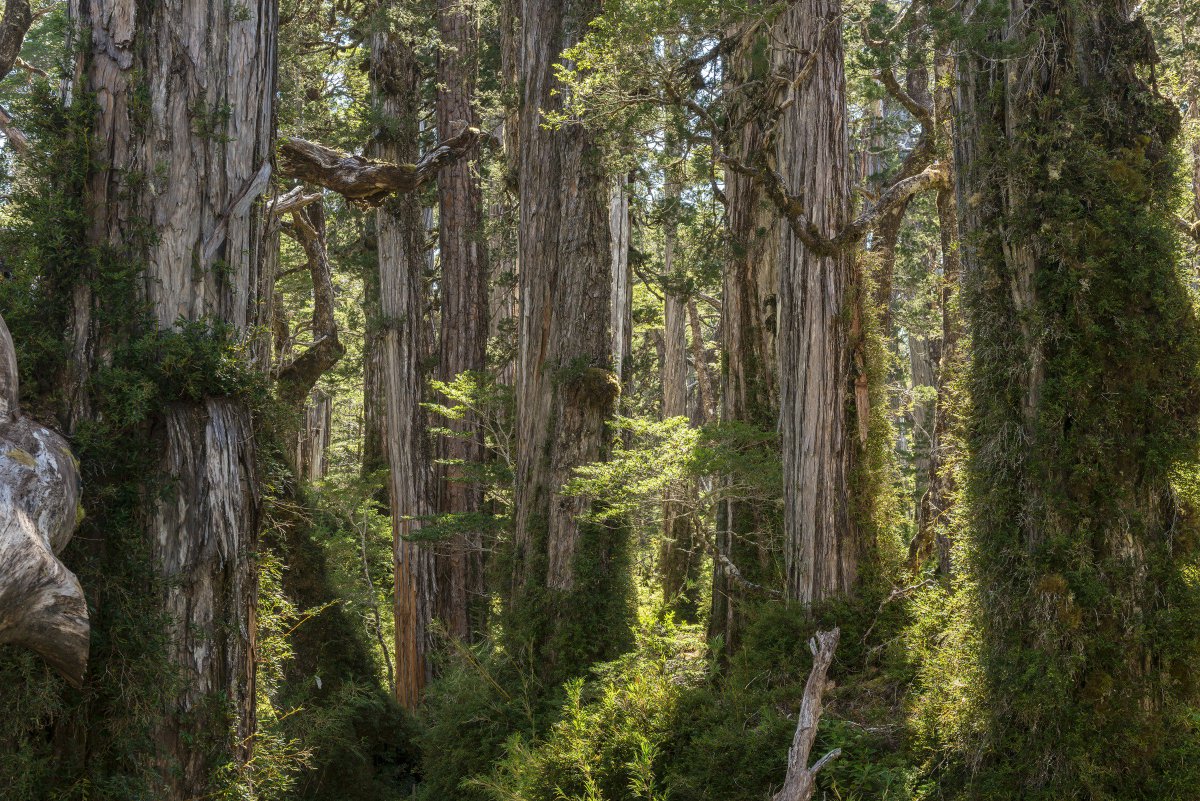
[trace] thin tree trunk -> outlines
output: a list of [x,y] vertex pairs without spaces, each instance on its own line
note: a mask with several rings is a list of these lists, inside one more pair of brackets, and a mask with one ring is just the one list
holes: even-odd
[[[678,207],[681,189],[678,180],[668,177],[664,196],[668,218],[664,225],[664,340],[662,371],[662,415],[664,419],[687,415],[687,299],[679,294],[675,260],[677,245]],[[694,495],[694,483],[685,481],[667,488],[667,497],[663,507],[663,536],[660,556],[663,594],[664,600],[682,621],[693,622],[697,615],[697,580],[700,554],[693,540],[693,520],[689,509],[676,496]]]
[[[486,367],[488,324],[488,268],[484,240],[481,186],[473,160],[479,157],[477,149],[441,171],[438,178],[441,306],[438,375],[445,382],[465,372],[481,373]],[[476,125],[474,107],[478,41],[477,8],[460,0],[439,0],[438,15],[440,39],[438,62],[437,123],[441,139],[454,134],[459,127]],[[479,627],[483,597],[482,536],[479,531],[455,534],[450,542],[438,547],[438,615],[451,635],[468,641]],[[444,463],[438,467],[440,513],[464,515],[481,511],[482,488],[465,480],[463,468]],[[478,421],[469,416],[444,423],[456,434],[440,439],[439,455],[443,462],[475,464],[483,461],[483,438]]]
[[[84,29],[89,47],[79,53],[75,81],[81,91],[100,98],[94,122],[92,170],[87,183],[88,241],[97,249],[144,265],[143,295],[159,327],[172,328],[178,320],[216,320],[245,333],[260,323],[260,301],[269,306],[273,276],[261,274],[263,219],[256,202],[266,188],[271,169],[277,21],[275,3],[253,1],[235,5],[137,7],[103,0],[73,0],[69,14]],[[168,653],[183,682],[157,723],[156,755],[161,774],[160,799],[190,799],[211,793],[216,766],[226,759],[248,760],[255,725],[253,643],[256,579],[251,557],[257,542],[259,511],[253,432],[248,405],[236,397],[209,397],[197,402],[180,401],[161,411],[153,429],[162,449],[157,478],[174,488],[169,498],[147,499],[148,538],[156,571],[165,579],[164,610],[170,619]],[[99,364],[101,351],[135,332],[108,330],[87,282],[80,282],[75,291],[71,337],[73,365],[67,387],[72,427],[92,414],[84,380]]]
[[[786,591],[789,598],[806,605],[850,591],[856,579],[860,552],[856,527],[850,513],[850,475],[857,445],[847,417],[853,374],[850,306],[854,300],[854,251],[844,248],[830,256],[810,252],[787,228],[782,237],[779,352],[785,522]],[[795,52],[812,55],[783,57],[785,76],[800,71],[808,58],[817,58],[810,77],[795,93],[781,118],[779,149],[782,175],[790,190],[804,197],[813,227],[831,237],[851,218],[840,0],[803,0],[790,8],[781,20],[781,39]]]
[[[433,511],[431,461],[424,414],[422,360],[426,351],[424,269],[424,233],[418,197],[412,194],[393,199],[378,210],[376,221],[381,315],[380,364],[383,381],[385,435],[384,449],[387,457],[393,528],[396,697],[408,709],[416,708],[430,673],[430,636],[435,597],[434,565],[431,550],[413,538]],[[371,79],[378,110],[389,122],[378,142],[379,153],[388,161],[411,162],[417,159],[418,76],[415,54],[398,34],[383,30],[371,35]]]
[[713,395],[713,379],[709,365],[704,334],[695,298],[687,298],[687,311],[691,337],[690,344],[696,380],[697,392],[696,402],[697,413],[694,418],[699,425],[705,425],[712,421],[715,416],[715,401]]
[[304,411],[304,415],[297,441],[296,465],[299,478],[309,483],[325,479],[328,469],[328,449],[331,441],[332,413],[332,396],[321,390],[315,390],[311,394]]
[[629,261],[629,254],[632,232],[632,223],[627,189],[628,178],[622,177],[615,181],[609,208],[611,284],[611,356],[614,372],[621,381],[622,387],[626,387],[630,378],[630,361],[632,349],[632,285]]

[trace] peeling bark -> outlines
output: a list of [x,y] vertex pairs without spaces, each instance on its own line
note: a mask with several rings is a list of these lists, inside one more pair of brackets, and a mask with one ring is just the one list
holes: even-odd
[[[786,589],[789,598],[806,605],[850,591],[856,579],[861,544],[849,511],[850,476],[856,449],[846,415],[853,384],[862,426],[865,384],[857,381],[852,356],[857,318],[849,306],[854,300],[854,253],[845,249],[815,250],[798,235],[794,223],[783,235],[779,346],[781,411],[780,424],[784,468]],[[847,226],[851,211],[840,0],[804,0],[791,7],[781,20],[781,39],[797,53],[811,53],[817,59],[812,73],[781,115],[779,157],[788,193],[806,198],[806,214],[817,238],[830,238]],[[785,75],[802,67],[782,52]]]
[[[779,223],[760,182],[747,173],[730,170],[725,174],[726,222],[730,242],[722,276],[721,333],[724,358],[721,379],[721,420],[745,423],[767,431],[775,427],[778,413],[778,388],[776,380],[776,311],[778,284]],[[727,653],[737,647],[744,623],[744,587],[725,566],[734,564],[759,581],[768,563],[768,533],[773,528],[770,512],[750,503],[729,498],[718,505],[716,527],[716,549],[722,558],[714,559],[709,638],[721,638]],[[730,140],[726,148],[734,159],[746,162],[768,145],[761,116],[750,112],[758,101],[750,88],[763,86],[766,69],[754,52],[766,44],[764,31],[731,31],[726,68],[730,77],[726,89],[739,97],[729,118],[736,124],[723,134]]]
[[[598,658],[608,654],[626,621],[614,606],[625,605],[625,598],[612,587],[619,580],[621,533],[580,521],[590,504],[587,498],[562,495],[560,490],[577,466],[605,459],[611,435],[606,425],[620,395],[620,378],[612,371],[610,196],[593,134],[583,125],[545,127],[542,112],[562,109],[566,88],[556,81],[554,65],[563,50],[577,43],[600,6],[595,0],[525,0],[522,4],[523,60],[523,102],[520,121],[520,256],[521,321],[516,400],[518,444],[515,495],[514,617],[525,618],[544,675],[576,671],[587,659],[575,642],[569,658],[555,646],[563,623],[577,614],[584,601],[593,609],[604,608],[605,618],[593,620],[594,635],[585,650]],[[588,573],[577,572],[576,558],[585,546],[590,552]]]
[[[86,200],[89,246],[142,267],[142,294],[159,328],[170,329],[179,320],[218,320],[245,334],[267,322],[274,276],[264,274],[264,219],[257,201],[270,175],[276,57],[277,4],[263,0],[231,4],[146,6],[120,0],[71,0],[70,15],[83,31],[75,79],[80,90],[97,98]],[[165,497],[150,492],[144,502],[153,563],[163,580],[163,608],[171,619],[166,652],[182,680],[155,723],[155,757],[160,773],[158,797],[170,800],[209,795],[217,763],[248,761],[255,727],[253,646],[256,581],[251,556],[257,544],[259,508],[253,432],[249,407],[238,398],[209,398],[199,402],[174,404],[157,415],[150,432],[162,449],[158,472],[146,479],[172,488]],[[88,275],[75,286],[69,337],[70,366],[64,388],[71,427],[92,415],[88,378],[114,343],[144,333],[113,324],[95,306]]]
[[[486,367],[488,320],[488,261],[485,249],[481,185],[474,160],[479,156],[475,147],[461,158],[442,168],[438,176],[441,309],[438,378],[448,382],[464,372],[482,372]],[[478,42],[477,9],[461,0],[439,0],[438,19],[441,44],[438,56],[437,126],[441,137],[449,137],[457,127],[476,125],[474,106]],[[481,601],[485,597],[482,532],[456,533],[437,553],[438,615],[451,635],[466,641],[483,625]],[[441,464],[437,467],[439,512],[455,514],[479,513],[483,500],[481,487],[466,480],[459,463],[480,463],[484,456],[483,436],[477,420],[470,416],[444,422],[456,435],[442,438],[438,445]]]
[[[376,219],[378,248],[381,330],[379,342],[386,432],[384,447],[388,465],[393,528],[396,697],[407,709],[415,709],[430,675],[431,628],[436,594],[433,554],[430,548],[413,538],[433,511],[431,451],[426,435],[422,366],[425,344],[424,234],[420,208],[414,195],[396,198],[378,210]],[[395,33],[381,32],[371,35],[371,82],[379,112],[389,118],[389,134],[378,141],[379,154],[395,161],[416,160],[417,68],[414,51]]]

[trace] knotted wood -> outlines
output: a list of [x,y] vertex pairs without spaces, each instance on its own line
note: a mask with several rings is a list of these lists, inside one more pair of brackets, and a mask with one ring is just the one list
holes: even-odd
[[283,138],[278,145],[279,169],[282,176],[295,178],[335,191],[350,200],[369,207],[378,207],[392,194],[412,192],[436,176],[441,168],[453,162],[472,149],[479,137],[479,130],[469,127],[442,142],[414,163],[397,163],[375,160],[343,152],[325,145],[298,138]]
[[21,645],[38,653],[73,686],[80,687],[87,663],[90,632],[87,607],[80,581],[56,557],[71,539],[78,519],[80,484],[77,466],[66,442],[60,435],[19,413],[15,349],[4,319],[0,316],[0,644]]

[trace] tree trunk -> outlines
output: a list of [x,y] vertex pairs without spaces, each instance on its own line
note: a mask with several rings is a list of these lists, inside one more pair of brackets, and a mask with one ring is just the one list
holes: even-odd
[[[625,589],[624,526],[584,521],[591,503],[585,498],[564,496],[560,490],[577,466],[604,459],[612,436],[605,425],[615,408],[622,386],[611,365],[611,265],[608,185],[592,134],[582,125],[547,128],[541,112],[562,109],[564,88],[554,77],[554,65],[563,49],[577,43],[600,4],[594,0],[522,0],[523,94],[520,131],[520,281],[522,305],[516,400],[518,445],[515,496],[514,602],[508,630],[517,654],[531,649],[544,677],[573,676],[593,660],[609,656],[627,640],[629,603]],[[583,626],[590,632],[586,638],[577,635]]]
[[697,425],[706,425],[712,421],[715,415],[715,405],[713,395],[713,381],[708,359],[707,347],[695,298],[687,298],[687,312],[691,335],[690,343],[697,387],[696,400],[696,414],[692,417]]
[[[775,348],[779,229],[777,216],[757,181],[748,175],[728,170],[725,175],[726,221],[730,244],[723,272],[721,333],[724,361],[721,379],[721,421],[745,424],[767,432],[776,428],[778,409]],[[727,498],[717,506],[716,549],[721,558],[714,559],[709,638],[720,638],[728,654],[737,646],[744,621],[745,588],[726,566],[733,563],[741,574],[758,584],[771,571],[770,540],[779,527],[775,514],[759,505]],[[762,124],[754,110],[763,100],[758,94],[769,73],[756,51],[768,44],[764,32],[736,30],[730,33],[726,91],[736,94],[730,118],[728,153],[745,164],[766,145]]]
[[[680,191],[679,181],[668,178],[664,198],[667,208],[668,219],[664,224],[664,341],[662,369],[662,415],[664,419],[687,415],[687,299],[678,293],[679,279],[674,273]],[[693,540],[693,522],[690,511],[677,497],[695,493],[691,480],[668,487],[663,509],[663,536],[660,557],[664,600],[682,621],[693,622],[697,615],[697,579],[700,554]]]
[[[785,510],[786,593],[789,598],[806,605],[850,591],[856,579],[860,546],[850,507],[850,476],[856,448],[847,413],[852,383],[851,341],[854,253],[846,247],[828,256],[810,251],[787,229],[783,232],[779,308],[779,358]],[[803,68],[808,58],[817,59],[810,78],[796,89],[780,121],[779,160],[788,190],[805,198],[811,225],[830,238],[850,219],[851,209],[840,0],[803,0],[791,7],[781,20],[781,38],[790,48],[781,65],[789,77]]]
[[[143,266],[142,294],[159,328],[170,329],[178,320],[223,322],[244,335],[260,322],[260,303],[268,305],[272,277],[261,274],[263,218],[256,204],[270,177],[277,24],[275,3],[260,2],[187,8],[178,5],[146,7],[104,0],[73,0],[70,13],[86,33],[89,47],[79,54],[75,79],[81,90],[101,99],[94,119],[92,166],[87,185],[88,241],[96,250]],[[162,714],[156,740],[162,798],[195,798],[211,792],[216,765],[224,759],[247,760],[254,727],[253,633],[256,580],[251,558],[256,544],[259,512],[253,433],[248,406],[237,397],[210,397],[198,402],[180,401],[162,410],[153,428],[162,452],[157,477],[173,488],[170,497],[146,501],[152,559],[164,581],[170,658],[183,681]],[[110,329],[111,309],[100,310],[88,284],[81,282],[75,290],[71,340],[73,363],[67,388],[72,426],[92,414],[84,381],[114,344],[136,332]]]
[[[430,640],[436,590],[432,552],[426,545],[412,539],[433,510],[431,460],[424,412],[422,363],[425,352],[424,234],[418,197],[412,194],[394,198],[379,209],[376,220],[381,322],[379,365],[382,375],[385,431],[384,448],[389,469],[389,488],[393,525],[396,698],[408,709],[416,708],[430,673]],[[415,54],[399,35],[385,31],[371,34],[371,81],[378,112],[388,121],[377,143],[380,155],[388,161],[409,162],[417,160],[418,78]]]
[[325,479],[328,468],[328,449],[331,441],[332,411],[332,396],[321,390],[314,390],[305,408],[297,443],[296,461],[298,478],[310,483]]
[[[442,170],[438,176],[441,297],[439,379],[447,382],[464,372],[482,372],[486,367],[488,324],[488,268],[484,240],[481,188],[474,159],[478,156],[478,148]],[[437,127],[443,140],[464,126],[476,126],[474,107],[478,41],[477,8],[460,0],[439,0],[438,20],[441,45],[438,54]],[[450,542],[438,546],[438,615],[451,635],[468,641],[479,627],[484,596],[481,533],[456,533]],[[482,487],[466,481],[461,468],[443,464],[438,467],[440,513],[457,514],[479,513],[482,501]],[[483,440],[478,421],[470,417],[444,422],[456,435],[440,439],[439,458],[453,462],[480,463],[483,458]]]
[[[980,596],[982,698],[989,716],[972,775],[980,787],[1004,785],[1008,797],[1064,798],[1086,793],[1095,797],[1168,797],[1175,792],[1160,780],[1190,733],[1170,711],[1193,703],[1186,654],[1196,647],[1194,592],[1187,577],[1195,552],[1190,509],[1172,488],[1173,477],[1195,470],[1200,394],[1195,368],[1200,352],[1200,327],[1176,263],[1173,147],[1181,125],[1174,107],[1140,79],[1155,58],[1149,34],[1128,0],[1013,2],[1008,10],[968,1],[962,11],[973,21],[959,43],[958,188],[963,239],[964,303],[970,334],[968,462],[971,575]],[[1117,741],[1162,743],[1163,750],[1145,754],[1111,748]]]
[[611,358],[614,372],[621,382],[622,389],[628,385],[632,347],[632,285],[629,261],[632,225],[627,187],[629,182],[624,176],[615,181],[609,208],[611,267]]

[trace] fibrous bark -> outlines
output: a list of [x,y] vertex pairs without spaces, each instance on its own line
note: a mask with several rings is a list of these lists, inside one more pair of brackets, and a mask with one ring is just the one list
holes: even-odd
[[[257,202],[271,174],[277,23],[276,3],[139,5],[115,0],[72,0],[69,13],[83,31],[73,92],[97,98],[86,192],[87,243],[97,252],[140,269],[140,294],[155,326],[169,330],[179,321],[214,320],[242,335],[269,321],[259,316],[269,306],[274,276],[262,275],[263,215]],[[160,799],[193,798],[212,793],[218,763],[247,761],[255,729],[253,636],[256,577],[252,562],[259,517],[254,437],[249,406],[239,397],[208,397],[197,401],[179,401],[154,412],[150,433],[159,447],[158,469],[144,478],[147,487],[170,486],[170,494],[147,490],[142,512],[152,562],[163,583],[162,607],[170,621],[165,650],[179,681],[154,724]],[[137,316],[97,306],[95,276],[82,276],[74,291],[69,334],[70,368],[64,385],[70,427],[94,415],[89,380],[115,345],[145,333]]]
[[78,578],[55,557],[70,540],[77,524],[80,493],[79,471],[65,439],[20,413],[15,350],[7,326],[0,316],[0,644],[17,644],[37,652],[73,686],[81,686],[88,659],[90,628],[86,601]]
[[[422,365],[425,352],[424,232],[418,200],[412,195],[396,198],[378,210],[376,220],[380,302],[380,366],[383,382],[385,438],[393,528],[396,696],[406,708],[416,708],[431,671],[430,652],[436,589],[432,550],[414,537],[433,511],[431,447],[426,434]],[[417,69],[414,51],[397,33],[384,31],[371,35],[371,82],[378,111],[389,119],[388,134],[377,142],[380,156],[396,161],[416,161]]]
[[[726,422],[747,424],[765,431],[777,425],[778,393],[775,367],[779,232],[778,219],[759,180],[749,173],[730,170],[725,175],[726,225],[730,242],[722,274],[721,343],[724,356],[721,379],[721,419]],[[718,504],[716,527],[716,549],[722,558],[714,559],[709,638],[720,638],[727,653],[737,646],[744,623],[745,584],[735,579],[729,564],[758,584],[768,570],[769,534],[778,527],[769,509],[731,497]],[[732,158],[747,162],[767,146],[763,119],[754,110],[762,101],[758,94],[769,70],[755,54],[768,43],[763,30],[737,28],[728,35],[727,88],[736,98],[730,113],[731,130],[723,132],[728,142],[725,148]]]
[[[620,395],[620,381],[611,364],[611,265],[608,187],[592,133],[582,125],[547,126],[542,112],[562,109],[566,88],[556,80],[554,66],[562,51],[577,42],[600,7],[594,0],[523,0],[521,14],[523,38],[523,98],[520,127],[520,281],[522,305],[516,400],[518,447],[515,494],[514,587],[510,634],[522,651],[531,646],[544,676],[572,675],[592,659],[607,655],[627,634],[627,597],[621,592],[623,535],[619,527],[582,521],[590,500],[560,493],[575,467],[604,459],[611,439],[606,425]],[[591,626],[587,643],[565,641],[561,635],[569,626]]]
[[[482,193],[474,158],[479,157],[476,147],[438,173],[441,308],[438,377],[447,382],[465,372],[482,372],[486,367],[488,323],[488,260],[484,243]],[[459,128],[475,126],[475,80],[479,34],[476,8],[463,0],[440,0],[438,10],[439,33],[437,115],[438,134],[447,139]],[[438,615],[451,635],[466,640],[481,626],[481,602],[484,596],[482,532],[458,532],[438,549]],[[463,467],[484,460],[483,438],[478,421],[469,414],[462,419],[445,421],[455,435],[442,438],[439,445],[438,492],[440,513],[469,514],[481,511],[482,488],[466,479]]]
[[[852,357],[854,254],[849,249],[815,250],[798,235],[794,223],[783,233],[779,306],[780,428],[784,469],[786,589],[789,598],[806,605],[850,591],[856,579],[860,546],[849,506],[850,475],[857,445],[847,415],[851,389],[859,383]],[[779,55],[786,76],[809,67],[813,72],[797,88],[781,118],[778,147],[784,185],[791,194],[805,198],[805,215],[815,237],[831,238],[847,227],[851,211],[840,0],[801,0],[782,16],[780,38],[789,47]],[[856,390],[854,403],[861,407],[862,400]]]

